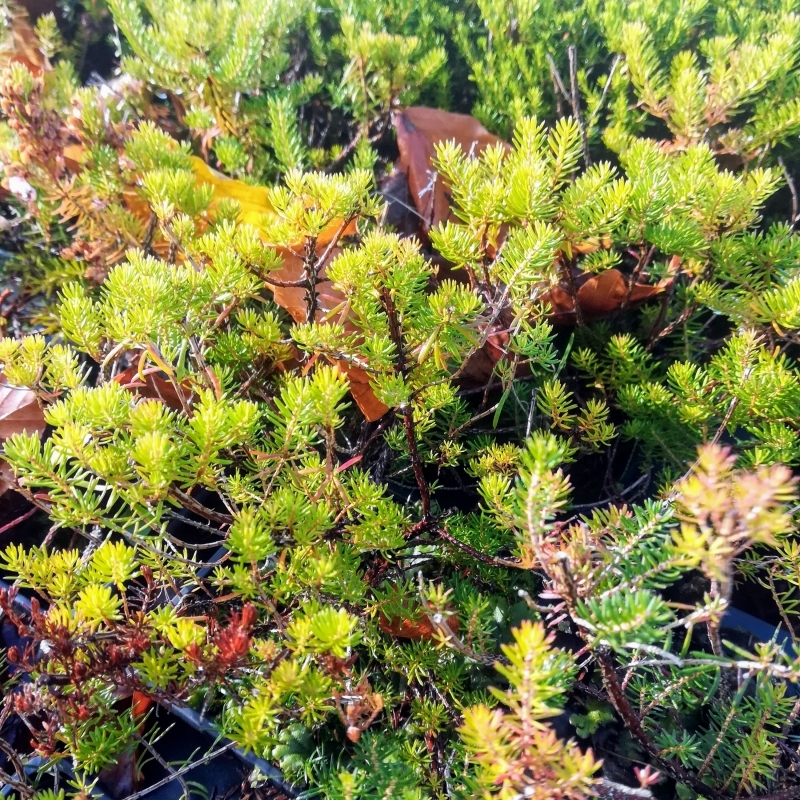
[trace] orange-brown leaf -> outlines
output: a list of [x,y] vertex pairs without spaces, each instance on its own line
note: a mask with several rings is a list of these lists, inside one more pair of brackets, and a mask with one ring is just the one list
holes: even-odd
[[349,380],[351,395],[367,421],[372,422],[381,418],[389,410],[387,406],[377,398],[369,383],[369,377],[365,371],[357,367],[350,366],[346,361],[338,360],[334,362],[337,367]]
[[[437,638],[438,630],[431,620],[428,615],[421,612],[411,617],[404,617],[396,616],[388,619],[382,612],[378,616],[378,626],[385,633],[391,636],[413,640],[426,640],[431,641]],[[458,634],[460,627],[457,615],[448,617],[447,625],[454,634]]]
[[37,434],[41,435],[46,428],[46,424],[43,412],[34,392],[27,388],[10,386],[4,376],[0,380],[0,440],[4,440],[17,433]]
[[0,56],[0,66],[5,66],[12,62],[20,63],[26,66],[32,74],[39,75],[50,68],[47,60],[41,48],[39,39],[24,10],[13,10],[11,18],[11,36],[7,38],[6,49]]
[[169,380],[146,371],[143,381],[139,376],[137,366],[132,366],[117,374],[113,379],[118,383],[122,384],[124,388],[134,391],[142,398],[159,400],[169,407],[175,410],[181,410],[186,400],[192,395],[188,387],[182,385],[183,395],[183,400],[174,386]]
[[[4,441],[14,434],[22,433],[42,435],[46,427],[43,411],[33,391],[22,387],[15,387],[8,385],[5,376],[0,376],[0,442]],[[0,460],[0,496],[13,486],[14,475],[7,462]]]
[[[629,295],[628,280],[622,272],[612,268],[598,274],[577,276],[576,283],[580,284],[577,290],[577,297],[583,317],[586,321],[601,319],[610,315],[621,308],[625,304],[636,304],[659,294],[667,288],[671,279],[652,285],[639,282],[634,283]],[[576,318],[574,301],[568,290],[562,286],[556,286],[544,297],[550,304],[552,311],[550,319],[557,324],[574,323]]]
[[472,116],[454,113],[426,107],[410,107],[395,114],[394,119],[401,166],[407,173],[411,196],[422,219],[423,230],[427,231],[450,218],[451,214],[447,184],[440,176],[436,175],[431,162],[435,154],[434,144],[453,140],[461,146],[464,152],[477,155],[490,145],[501,144],[508,147],[506,143],[492,134]]
[[[335,257],[342,252],[340,248],[334,247],[324,262],[318,265],[318,280],[316,288],[318,296],[317,321],[341,304],[345,299],[344,295],[334,288],[327,278],[326,270]],[[283,308],[298,322],[305,322],[307,314],[307,291],[302,287],[287,287],[271,283],[268,278],[267,286],[273,290],[275,302]],[[301,280],[304,275],[304,260],[285,248],[277,248],[284,260],[279,268],[270,273],[270,277],[283,283],[289,283]]]

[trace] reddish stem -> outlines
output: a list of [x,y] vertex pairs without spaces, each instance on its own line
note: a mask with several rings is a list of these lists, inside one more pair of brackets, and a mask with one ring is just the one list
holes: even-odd
[[19,517],[0,527],[0,535],[12,529],[32,516],[40,509],[35,506]]

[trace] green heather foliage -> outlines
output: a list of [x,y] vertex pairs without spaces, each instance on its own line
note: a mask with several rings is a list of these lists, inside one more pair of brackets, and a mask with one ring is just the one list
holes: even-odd
[[[0,779],[19,800],[82,797],[120,760],[150,757],[164,728],[164,713],[143,718],[129,697],[193,707],[239,746],[277,764],[302,797],[341,800],[669,798],[796,798],[800,650],[732,635],[722,619],[733,604],[762,612],[798,646],[800,563],[795,469],[800,467],[800,239],[797,235],[800,116],[800,15],[791,1],[334,0],[329,5],[293,0],[110,0],[90,12],[118,49],[113,79],[81,82],[83,40],[45,15],[28,34],[36,44],[22,58],[11,31],[0,54],[0,162],[4,171],[3,281],[14,292],[0,338],[1,393],[26,392],[44,433],[0,419],[8,482],[40,511],[29,528],[15,527],[0,553],[1,575],[40,601],[24,619],[0,590],[0,610],[32,643],[7,649],[0,721]],[[421,104],[473,114],[506,142],[470,153],[445,137],[432,159],[453,211],[444,223],[412,236],[392,225],[384,191],[398,153],[391,121],[404,108]],[[71,765],[72,783],[52,784],[58,762]],[[9,719],[34,737],[2,738]]]

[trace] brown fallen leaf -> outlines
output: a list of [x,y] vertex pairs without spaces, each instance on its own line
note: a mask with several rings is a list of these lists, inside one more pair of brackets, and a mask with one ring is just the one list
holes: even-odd
[[13,435],[18,433],[37,434],[41,435],[46,428],[46,424],[43,412],[34,392],[27,388],[11,386],[3,375],[0,379],[0,441],[4,441]]
[[[511,321],[511,314],[504,314],[498,322],[494,324],[492,332],[488,336],[484,346],[472,353],[459,376],[458,383],[462,388],[473,388],[484,387],[492,378],[496,365],[507,354],[507,346],[510,339],[508,328]],[[517,369],[515,374],[520,376],[528,373],[528,368],[524,366]]]
[[[379,419],[388,411],[388,407],[378,400],[369,384],[369,377],[364,370],[349,365],[343,360],[329,359],[349,380],[351,396],[367,420],[371,422]],[[333,286],[326,276],[326,268],[340,252],[341,248],[334,248],[320,268],[316,289],[318,294],[316,320],[339,321],[335,313],[331,319],[327,316],[347,298]],[[274,285],[268,282],[267,286],[273,289],[275,302],[286,310],[296,322],[305,322],[307,317],[307,291],[301,287],[290,287]],[[283,264],[270,275],[282,282],[291,282],[299,280],[303,277],[303,260],[284,249],[282,253],[284,257]],[[342,322],[346,331],[351,332],[356,329],[350,319],[346,318]]]
[[[214,197],[210,210],[223,198],[236,199],[240,205],[240,220],[255,226],[266,240],[266,227],[274,211],[269,199],[269,190],[265,187],[255,187],[227,177],[208,167],[201,159],[194,157],[192,163],[199,182],[214,185]],[[304,261],[297,253],[303,251],[303,243],[299,242],[293,247],[276,247],[283,259],[281,266],[270,274],[276,283],[267,280],[266,284],[273,292],[275,302],[289,313],[296,322],[305,322],[307,318],[307,292],[304,287],[278,285],[300,281],[304,276]],[[354,220],[345,225],[342,219],[332,221],[316,239],[317,256],[324,259],[317,267],[317,307],[315,319],[320,320],[344,301],[345,297],[327,279],[326,269],[341,251],[339,247],[328,247],[335,239],[357,233],[357,225]],[[335,361],[337,365],[350,380],[352,397],[368,420],[375,421],[389,409],[377,400],[364,372]],[[344,320],[346,328],[349,320]]]
[[[42,435],[46,428],[46,424],[43,412],[34,392],[24,387],[15,387],[8,384],[5,376],[0,376],[0,444],[15,434],[22,433]],[[13,486],[13,472],[5,460],[0,460],[0,497]]]
[[191,390],[184,386],[184,395],[183,400],[179,395],[174,385],[168,380],[145,369],[144,381],[139,377],[137,366],[132,366],[114,376],[113,381],[122,384],[124,388],[134,391],[142,398],[159,400],[172,409],[177,410],[183,409],[185,401],[191,396]]
[[[337,255],[343,251],[335,246],[318,268],[316,291],[318,295],[318,304],[316,316],[317,322],[346,299],[344,295],[334,289],[327,277],[327,268]],[[307,315],[307,292],[305,288],[293,286],[282,286],[272,283],[267,279],[267,285],[273,292],[275,302],[289,313],[296,322],[305,322]],[[304,261],[286,248],[277,248],[283,259],[282,265],[270,273],[269,277],[283,283],[295,282],[304,279]]]
[[[4,67],[13,62],[20,63],[27,67],[30,72],[37,76],[50,69],[50,65],[41,48],[39,39],[30,21],[26,10],[18,8],[13,8],[10,15],[10,30],[6,34],[3,48],[0,52],[0,67]],[[38,9],[30,8],[31,12],[38,16]]]
[[[674,258],[671,264],[669,277],[654,285],[638,282],[634,283],[629,295],[628,278],[617,269],[610,269],[598,274],[576,272],[574,279],[577,289],[576,293],[583,321],[590,322],[605,318],[617,311],[624,305],[632,307],[663,292],[672,284],[680,262]],[[459,376],[460,386],[473,388],[485,385],[491,379],[497,364],[505,355],[509,338],[508,333],[509,318],[501,318],[483,347],[472,355]],[[550,304],[551,312],[548,318],[555,325],[574,325],[578,321],[573,298],[567,288],[560,284],[547,292],[542,299]],[[528,368],[524,366],[514,374],[525,375]]]
[[82,168],[83,160],[86,150],[81,144],[70,144],[63,148],[64,164],[71,172],[78,173]]
[[386,227],[395,232],[403,238],[417,235],[420,225],[421,217],[414,204],[410,191],[407,172],[402,168],[400,164],[396,162],[390,174],[386,175],[379,183],[378,190],[386,204],[386,209],[383,220]]
[[[438,630],[427,614],[421,612],[407,617],[396,616],[388,618],[381,612],[378,616],[378,626],[385,633],[391,636],[417,641],[421,640],[434,641],[438,635]],[[457,635],[460,629],[459,619],[455,614],[447,618],[447,624],[451,631]]]
[[389,408],[377,398],[369,383],[369,376],[363,369],[351,366],[343,361],[338,360],[334,362],[338,369],[348,378],[353,399],[368,422],[375,422],[388,412]]
[[[617,311],[626,303],[632,306],[660,294],[671,284],[673,278],[668,278],[655,285],[635,282],[629,294],[628,278],[619,270],[612,268],[598,274],[581,274],[575,278],[577,289],[576,293],[582,316],[585,321],[593,321],[607,317]],[[544,298],[551,306],[552,312],[549,318],[554,324],[572,324],[576,323],[575,302],[567,289],[560,285],[550,290]]]
[[98,777],[100,783],[109,796],[114,800],[120,800],[135,792],[141,784],[142,774],[137,764],[139,757],[138,748],[134,746],[133,748],[116,756],[115,762],[111,765],[100,770]]
[[500,144],[510,149],[509,145],[489,132],[478,120],[471,116],[418,106],[396,112],[393,119],[397,137],[401,168],[407,173],[410,195],[420,215],[422,229],[426,234],[431,228],[451,218],[450,203],[447,184],[443,178],[437,174],[432,165],[436,144],[453,140],[460,145],[465,153],[479,155],[487,146]]

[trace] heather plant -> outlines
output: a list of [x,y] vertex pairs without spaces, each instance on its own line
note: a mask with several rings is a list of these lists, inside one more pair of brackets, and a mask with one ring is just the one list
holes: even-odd
[[[120,75],[82,86],[71,49],[49,16],[31,27],[13,13],[0,84],[6,278],[0,417],[5,480],[44,524],[41,534],[12,520],[0,558],[0,611],[17,638],[6,644],[0,734],[0,779],[20,798],[86,797],[97,789],[137,799],[142,762],[155,760],[185,796],[203,793],[158,753],[170,709],[191,708],[238,748],[277,765],[300,797],[344,798],[790,798],[796,796],[798,559],[796,487],[800,305],[792,164],[787,145],[796,137],[796,14],[779,3],[554,4],[334,3],[330,9],[294,3],[113,2]],[[762,642],[731,635],[725,616],[751,592],[787,636]],[[466,117],[410,107],[424,100],[462,110],[475,99],[475,112],[504,142]],[[477,95],[453,96],[468,72]]]
[[736,164],[763,160],[797,133],[800,119],[796,98],[798,22],[793,5],[786,3],[714,3],[678,0],[665,3],[588,2],[567,6],[557,3],[507,3],[485,0],[476,4],[482,26],[466,19],[455,37],[470,67],[479,96],[474,113],[490,127],[507,134],[522,117],[567,111],[580,120],[587,140],[601,139],[610,150],[622,153],[637,136],[669,139],[678,150],[703,141]]

